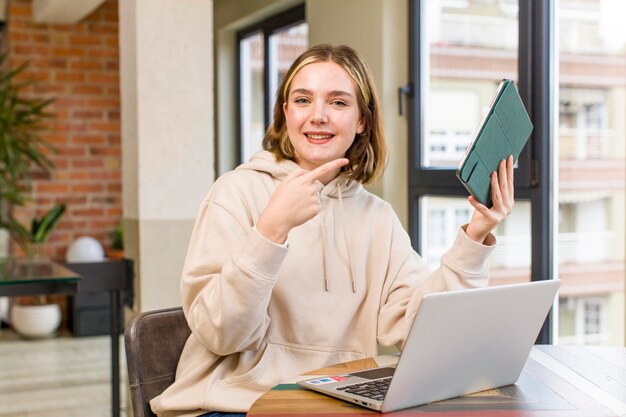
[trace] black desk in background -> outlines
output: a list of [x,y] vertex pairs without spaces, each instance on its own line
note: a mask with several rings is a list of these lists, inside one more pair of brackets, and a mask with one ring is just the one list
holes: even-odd
[[109,292],[109,315],[110,319],[109,332],[111,339],[111,381],[112,417],[119,417],[120,413],[119,348],[119,339],[120,331],[124,326],[123,319],[122,292],[126,291],[132,298],[133,278],[133,261],[126,259],[121,260],[108,260],[101,262],[71,263],[64,264],[67,268],[81,275],[83,279],[79,283],[77,291],[73,297],[80,297],[89,298],[89,294],[97,294],[103,292]]
[[[134,299],[133,282],[134,273],[132,260],[125,259],[120,261],[113,261],[89,263],[67,263],[67,267],[81,274],[83,278],[80,282],[77,293],[68,296],[68,327],[74,336],[79,337],[105,335],[110,334],[112,316],[110,290],[103,285],[112,282],[117,286],[121,286],[120,301],[118,308],[119,317],[124,317],[124,306],[132,308]],[[117,333],[121,335],[124,331],[124,320],[121,320]],[[122,276],[124,282],[118,281]]]

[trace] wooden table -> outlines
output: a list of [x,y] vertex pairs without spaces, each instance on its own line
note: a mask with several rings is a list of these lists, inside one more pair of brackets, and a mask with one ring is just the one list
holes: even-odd
[[[459,417],[464,416],[491,417],[585,417],[626,416],[626,348],[615,347],[565,346],[541,345],[534,347],[521,375],[516,384],[475,394],[385,414],[401,417]],[[367,409],[311,391],[300,388],[294,383],[286,383],[274,387],[255,402],[248,413],[248,417],[264,417],[286,415],[294,417],[355,417],[381,413]],[[336,375],[375,366],[377,360],[390,360],[387,356],[345,363],[307,373],[307,375]]]

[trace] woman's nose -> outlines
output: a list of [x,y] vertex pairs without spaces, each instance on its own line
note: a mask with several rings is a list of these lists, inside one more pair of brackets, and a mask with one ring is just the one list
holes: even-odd
[[315,124],[323,124],[328,122],[328,119],[325,105],[321,103],[319,103],[314,106],[312,115],[311,122]]

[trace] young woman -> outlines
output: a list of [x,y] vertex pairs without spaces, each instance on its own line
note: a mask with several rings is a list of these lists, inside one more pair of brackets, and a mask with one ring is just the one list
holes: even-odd
[[159,416],[198,416],[208,411],[244,413],[264,391],[305,371],[336,363],[377,355],[377,344],[401,347],[422,298],[425,293],[486,285],[486,260],[496,242],[491,232],[513,207],[513,160],[502,161],[497,172],[492,174],[492,209],[468,198],[475,211],[468,225],[461,228],[451,249],[443,256],[439,269],[430,271],[411,245],[408,236],[389,204],[365,190],[362,185],[376,180],[383,172],[387,153],[380,108],[371,73],[362,58],[351,47],[320,45],[308,49],[292,64],[278,91],[273,122],[262,141],[264,149],[247,162],[217,180],[202,204],[190,242],[181,282],[182,305],[192,332],[182,354],[174,384],[150,403]]

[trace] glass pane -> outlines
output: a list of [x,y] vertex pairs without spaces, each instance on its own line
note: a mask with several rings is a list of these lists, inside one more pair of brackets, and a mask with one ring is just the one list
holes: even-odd
[[251,155],[261,148],[261,143],[265,129],[264,116],[264,66],[263,35],[259,32],[240,40],[240,110],[241,142],[241,156],[242,162],[247,161]]
[[427,44],[423,45],[428,64],[424,70],[428,72],[424,111],[422,150],[422,167],[457,167],[502,78],[517,79],[518,23],[518,0],[423,0],[426,16],[423,23],[426,28]]
[[626,12],[626,3],[622,0],[560,0],[557,12],[559,75],[558,153],[558,247],[559,277],[562,281],[559,304],[558,344],[583,344],[624,345],[625,311],[624,305],[625,199],[624,191],[626,127],[626,25],[622,22]]
[[[499,285],[530,281],[531,243],[530,228],[530,203],[525,201],[516,201],[513,212],[498,227],[494,233],[497,239],[497,246],[490,258],[490,285]],[[433,270],[438,267],[442,256],[452,245],[460,226],[469,222],[473,209],[464,197],[445,197],[425,196],[420,199],[420,224],[424,226],[420,237],[423,249],[421,255]]]
[[269,84],[270,106],[270,120],[272,119],[277,89],[285,74],[293,62],[299,55],[305,51],[308,45],[308,26],[306,22],[275,32],[269,37],[269,47],[270,51],[269,60]]

